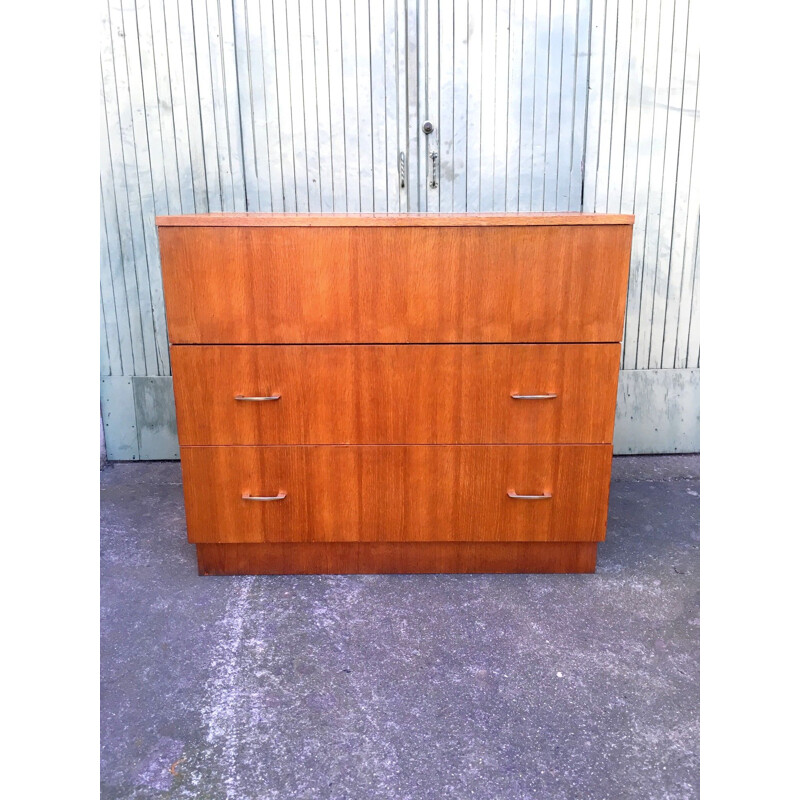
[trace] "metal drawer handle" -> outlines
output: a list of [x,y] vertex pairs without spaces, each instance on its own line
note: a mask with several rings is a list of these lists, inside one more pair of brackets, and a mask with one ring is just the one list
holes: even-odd
[[242,497],[243,500],[259,501],[276,501],[285,499],[287,493],[282,491],[274,496],[254,496],[247,494],[243,494]]
[[533,395],[524,395],[513,393],[510,396],[514,399],[555,399],[558,395],[554,393],[543,394]]
[[517,494],[514,490],[510,490],[507,494],[509,498],[514,499],[535,500],[552,499],[552,494],[547,493],[539,495],[523,495]]
[[280,394],[269,396],[248,396],[236,395],[235,398],[238,401],[250,401],[255,402],[272,401],[276,401],[282,398]]

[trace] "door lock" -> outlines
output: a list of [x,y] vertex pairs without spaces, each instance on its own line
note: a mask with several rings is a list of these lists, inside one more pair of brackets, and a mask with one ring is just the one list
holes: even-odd
[[[428,155],[430,162],[430,174],[429,186],[436,189],[438,185],[437,176],[437,161],[439,157],[437,137],[435,136],[427,143]],[[434,124],[429,120],[425,120],[422,125],[421,128],[426,137],[430,136],[434,130]]]

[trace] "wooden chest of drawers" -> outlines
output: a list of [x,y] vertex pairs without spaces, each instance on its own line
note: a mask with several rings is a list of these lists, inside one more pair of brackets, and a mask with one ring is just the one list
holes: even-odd
[[189,539],[196,547],[202,574],[425,572],[594,572],[597,543],[605,536],[616,392],[633,219],[622,215],[303,215],[213,214],[158,218]]

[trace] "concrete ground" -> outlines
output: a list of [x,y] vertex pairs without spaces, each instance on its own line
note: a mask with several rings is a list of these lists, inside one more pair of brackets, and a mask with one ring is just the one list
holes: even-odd
[[101,473],[102,789],[103,800],[188,798],[208,800],[427,800],[601,800],[697,798],[699,778],[699,481],[697,456],[615,458],[607,542],[599,546],[597,575],[197,577],[193,547],[187,543],[178,463],[109,464]]

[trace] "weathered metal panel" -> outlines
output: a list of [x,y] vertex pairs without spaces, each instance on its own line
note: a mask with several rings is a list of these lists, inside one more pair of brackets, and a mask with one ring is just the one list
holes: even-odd
[[696,453],[700,448],[700,370],[624,370],[620,372],[614,442],[614,453],[621,454]]
[[[419,19],[419,114],[416,126],[410,120],[410,135],[419,143],[416,174],[419,182],[420,208],[435,211],[581,210],[581,175],[587,95],[590,7],[588,0],[566,0],[560,4],[486,0],[464,4],[449,0],[411,2],[412,19]],[[432,187],[431,151],[437,151],[437,187]],[[427,137],[418,132],[424,118],[432,122],[435,130]]]
[[106,376],[100,378],[101,400],[101,412],[108,460],[139,460],[139,449],[133,393],[133,377],[115,376]]
[[101,376],[101,416],[108,460],[114,461],[139,460],[170,460],[179,458],[174,398],[172,377],[120,376]]
[[136,377],[132,379],[133,399],[138,439],[139,458],[147,460],[162,460],[177,459],[179,455],[173,385],[172,377]]
[[697,243],[699,236],[699,198],[694,164],[698,126],[699,51],[695,5],[686,0],[655,3],[644,0],[611,0],[593,3],[585,156],[584,211],[636,214],[622,356],[623,369],[696,368],[699,364],[699,342],[692,332],[697,332],[693,295],[697,274]]

